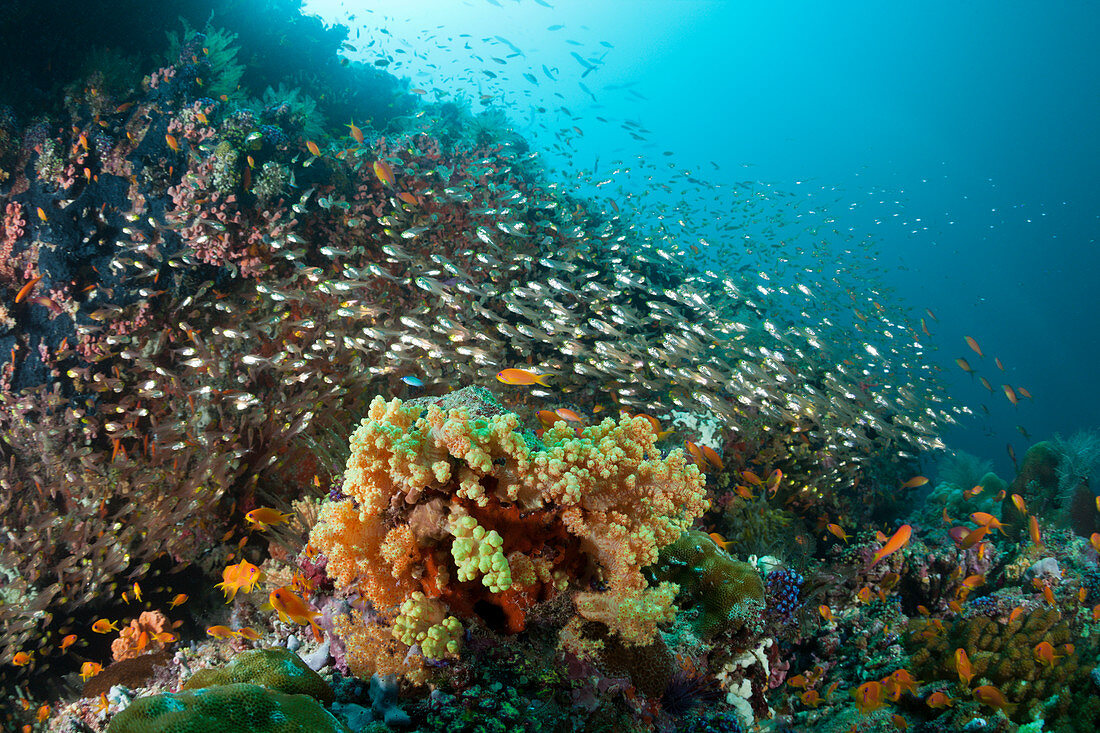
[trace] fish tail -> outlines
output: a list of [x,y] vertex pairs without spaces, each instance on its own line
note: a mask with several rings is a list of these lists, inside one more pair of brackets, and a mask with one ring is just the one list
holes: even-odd
[[321,643],[323,636],[320,628],[312,618],[309,621],[316,642]]
[[552,387],[544,380],[553,375],[547,374],[542,374],[535,376],[534,381],[539,384],[550,389]]

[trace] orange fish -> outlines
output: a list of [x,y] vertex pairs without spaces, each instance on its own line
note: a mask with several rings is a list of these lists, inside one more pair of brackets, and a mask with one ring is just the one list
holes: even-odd
[[965,340],[968,345],[975,353],[984,358],[984,355],[981,350],[980,347],[975,339],[969,336],[964,336]]
[[557,423],[563,421],[563,418],[553,411],[547,410],[540,410],[536,412],[536,416],[543,428],[548,428]]
[[97,674],[102,671],[102,665],[92,662],[84,662],[81,667],[80,677],[86,681]]
[[69,647],[73,645],[78,639],[78,636],[75,634],[69,634],[62,639],[59,646],[60,651],[63,652]]
[[706,467],[706,462],[701,450],[697,444],[690,440],[685,439],[685,447],[695,463],[700,469],[705,471]]
[[37,710],[36,717],[37,722],[44,722],[49,719],[50,713],[50,708],[48,704],[44,704]]
[[48,218],[46,212],[40,207],[36,207],[36,211],[37,215],[42,222],[47,222]]
[[926,704],[933,709],[942,709],[953,705],[954,700],[941,691],[936,691],[929,696],[926,700]]
[[250,511],[245,516],[246,520],[251,524],[253,528],[263,531],[269,527],[281,524],[292,518],[294,514],[284,514],[275,509],[266,507],[261,507]]
[[351,137],[358,143],[361,144],[364,142],[364,135],[361,129],[352,122],[351,124],[347,125],[349,128]]
[[153,638],[164,645],[178,641],[178,635],[172,632],[164,631],[154,633]]
[[[747,470],[742,472],[742,478],[748,483],[755,486],[759,486],[763,484],[763,480],[756,474]],[[1100,504],[1098,504],[1098,510],[1100,510]]]
[[1024,515],[1027,515],[1027,510],[1025,501],[1021,495],[1017,494],[1012,494],[1011,499],[1013,503],[1019,512]]
[[272,591],[269,597],[269,603],[278,614],[280,619],[287,623],[292,622],[302,625],[308,624],[312,629],[316,640],[321,641],[321,630],[313,619],[321,615],[308,606],[305,601],[295,594],[288,587],[281,587]]
[[179,593],[170,601],[169,606],[170,608],[174,608],[182,604],[188,600],[188,595],[183,593]]
[[910,525],[906,524],[901,526],[887,542],[884,546],[875,552],[870,565],[873,566],[886,557],[902,548],[909,542],[912,533],[912,529]]
[[397,195],[398,198],[406,204],[414,206],[419,204],[419,202],[415,195],[408,192],[399,192]]
[[1052,587],[1044,585],[1042,588],[1042,593],[1046,601],[1051,607],[1055,607],[1057,605],[1051,588]]
[[989,381],[985,376],[979,376],[978,378],[983,387],[987,389],[988,391],[993,392],[993,388],[991,383]]
[[918,604],[917,609],[919,614],[926,617],[930,616],[931,614],[930,610],[926,606]]
[[139,602],[143,601],[142,600],[141,589],[139,583],[135,582],[133,586],[133,591],[135,599]]
[[877,681],[870,681],[861,685],[851,693],[861,713],[866,715],[884,706],[885,691],[883,685]]
[[834,623],[835,621],[829,605],[820,605],[818,610],[820,614],[827,622]]
[[376,160],[373,164],[373,171],[377,178],[386,185],[392,187],[395,183],[395,179],[393,171],[389,164],[382,160]]
[[1016,390],[1020,396],[1033,401],[1033,397],[1027,389],[1023,387],[1017,387]]
[[550,374],[536,374],[527,370],[515,368],[509,368],[498,372],[497,377],[498,381],[510,385],[529,386],[537,383],[545,387],[551,387],[544,381]]
[[42,280],[42,276],[36,276],[27,281],[17,292],[14,299],[14,303],[19,303],[26,298],[28,294],[32,291],[36,284]]
[[947,603],[948,608],[955,614],[963,614],[963,609],[961,605],[958,601],[954,600],[949,600]]
[[170,134],[166,134],[165,139],[169,148],[175,152],[180,152],[181,149],[179,144],[177,138]]
[[861,602],[865,604],[870,603],[873,599],[873,593],[869,587],[863,587],[856,595],[857,599]]
[[986,526],[990,528],[999,530],[1002,534],[1006,534],[1004,531],[1003,525],[994,515],[984,512],[975,512],[970,515],[972,521],[981,526]]
[[239,637],[248,639],[254,641],[258,640],[261,636],[258,631],[250,627],[243,627],[234,633]]
[[893,714],[891,717],[891,721],[895,728],[901,731],[905,731],[909,728],[906,719],[902,715],[898,714]]
[[1093,607],[1092,612],[1092,619],[1095,621],[1100,619],[1100,604],[1098,604]]
[[1002,693],[996,687],[989,685],[983,685],[974,689],[972,693],[974,697],[981,703],[993,708],[1004,711],[1007,715],[1011,715],[1014,711],[1016,706],[1009,703]]
[[807,690],[799,695],[800,700],[806,705],[816,708],[818,706],[823,702],[816,690]]
[[850,536],[846,534],[843,528],[834,523],[827,524],[827,530],[836,537],[847,543]]
[[246,593],[252,592],[259,581],[261,574],[258,567],[242,559],[240,564],[227,566],[223,571],[223,581],[215,586],[222,589],[227,598],[227,603],[231,602],[239,590],[244,588]]
[[979,587],[985,583],[985,576],[982,574],[975,574],[969,576],[962,581],[962,584],[965,588],[972,589]]
[[714,449],[706,445],[701,445],[700,449],[705,459],[718,470],[724,470],[724,465],[721,458]]
[[553,412],[558,416],[563,419],[570,422],[580,423],[584,422],[580,415],[573,410],[568,408],[558,408]]
[[891,699],[896,702],[902,693],[908,692],[916,696],[916,691],[919,684],[909,671],[905,669],[899,669],[892,673],[884,682],[885,685],[888,681],[889,685],[892,689],[891,694]]
[[793,687],[800,688],[804,688],[810,683],[803,674],[799,674],[787,679],[787,684]]
[[969,549],[979,542],[987,535],[990,530],[989,526],[981,526],[969,532],[959,543],[959,548],[963,550]]
[[1090,536],[1090,543],[1094,550],[1100,553],[1100,533],[1092,533]]
[[1006,397],[1015,407],[1018,403],[1018,398],[1015,392],[1010,385],[1004,384],[1003,383],[1002,387]]
[[105,619],[98,619],[93,623],[91,627],[94,632],[102,634],[110,633],[113,630],[118,631],[117,621],[112,622]]
[[974,673],[968,656],[963,648],[957,648],[954,654],[954,658],[955,664],[960,680],[965,686],[969,687],[972,678]]
[[233,630],[226,626],[222,625],[215,625],[207,628],[206,633],[216,639],[225,639],[232,638],[237,634]]
[[1029,532],[1032,542],[1037,546],[1042,547],[1043,545],[1041,538],[1039,527],[1037,519],[1033,514],[1029,518]]
[[728,542],[721,534],[712,532],[708,535],[716,545],[727,551],[728,546],[733,543]]
[[777,468],[770,473],[766,481],[766,487],[769,493],[773,494],[777,491],[781,481],[782,481],[784,475],[782,471]]
[[12,664],[16,666],[27,666],[32,660],[33,651],[32,653],[21,651],[15,653],[12,659]]
[[1053,647],[1048,641],[1040,641],[1034,648],[1034,656],[1037,662],[1044,664],[1052,669],[1056,660],[1063,657],[1060,655],[1055,655]]
[[320,156],[321,152],[317,144],[311,140],[306,142],[307,150],[314,156]]
[[956,359],[956,362],[963,371],[968,373],[973,374],[973,370],[966,359],[960,357]]
[[923,476],[915,476],[906,481],[901,485],[900,489],[908,489],[920,487],[928,483],[929,479]]

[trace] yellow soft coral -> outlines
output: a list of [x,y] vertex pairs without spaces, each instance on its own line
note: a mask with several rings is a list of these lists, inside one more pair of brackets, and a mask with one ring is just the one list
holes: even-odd
[[445,607],[442,602],[427,598],[422,592],[414,592],[402,605],[399,614],[394,623],[393,636],[409,647],[419,643],[423,656],[429,659],[440,659],[457,656],[461,643],[463,628],[460,621],[454,616],[446,616]]

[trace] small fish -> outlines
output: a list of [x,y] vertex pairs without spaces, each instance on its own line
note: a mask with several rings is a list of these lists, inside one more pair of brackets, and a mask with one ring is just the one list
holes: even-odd
[[181,148],[177,139],[177,138],[170,134],[166,134],[165,139],[169,148],[175,152],[180,152]]
[[723,549],[723,550],[728,552],[728,548],[732,543],[726,540],[722,535],[717,533],[712,532],[708,535],[715,544]]
[[75,634],[69,634],[62,639],[59,646],[59,650],[63,652],[69,647],[76,643],[79,637]]
[[196,118],[200,123],[205,125],[209,125],[209,121],[207,117],[203,112],[200,111],[196,113]]
[[1033,651],[1036,661],[1053,669],[1056,659],[1062,659],[1062,655],[1055,655],[1053,646],[1048,641],[1041,641],[1035,646]]
[[12,664],[16,666],[28,666],[32,660],[33,651],[30,653],[22,651],[14,653],[12,660]]
[[89,661],[82,664],[80,673],[80,677],[86,681],[103,670],[102,665]]
[[559,408],[553,411],[554,413],[563,419],[570,422],[579,423],[584,422],[580,415],[573,410],[568,408]]
[[1034,515],[1029,515],[1029,532],[1032,543],[1038,547],[1042,547],[1043,545],[1037,519]]
[[765,483],[768,493],[772,494],[776,493],[784,476],[782,470],[777,468],[770,473]]
[[872,558],[871,566],[875,565],[884,558],[902,548],[909,542],[912,532],[912,527],[906,523],[900,527],[884,546],[875,552]]
[[941,691],[935,691],[926,700],[926,704],[933,709],[941,709],[952,706],[955,700]]
[[967,344],[975,353],[984,358],[984,354],[983,354],[979,345],[975,339],[969,336],[964,336],[965,340]]
[[314,141],[310,140],[306,142],[307,150],[314,156],[320,156],[321,152],[317,144]]
[[249,511],[244,517],[253,527],[262,531],[271,526],[275,526],[284,523],[295,515],[291,514],[284,514],[275,509],[266,507],[262,507]]
[[36,716],[36,720],[41,723],[45,722],[49,719],[50,715],[50,706],[47,704],[43,704],[37,711]]
[[[1025,501],[1021,495],[1015,493],[1011,495],[1011,499],[1017,510],[1022,514],[1026,516],[1028,514]],[[1100,497],[1098,497],[1098,502],[1100,502]]]
[[689,454],[692,458],[696,465],[701,470],[705,470],[706,462],[701,450],[697,444],[690,440],[685,439],[685,446]]
[[509,368],[501,371],[496,375],[498,380],[505,384],[523,386],[529,386],[537,383],[542,386],[549,388],[551,386],[544,381],[551,374],[536,374],[527,370],[515,368]]
[[954,658],[955,666],[961,682],[968,687],[974,674],[969,658],[966,652],[963,648],[957,648],[954,654]]
[[707,462],[714,466],[714,468],[720,471],[724,469],[724,464],[721,458],[714,449],[707,445],[701,445],[700,449]]
[[27,297],[27,296],[42,279],[41,274],[27,281],[17,292],[14,299],[14,303],[19,303]]
[[1057,606],[1056,600],[1053,595],[1053,592],[1050,586],[1044,585],[1042,587],[1042,594],[1047,604],[1053,608]]
[[378,179],[386,185],[392,187],[395,183],[395,177],[391,166],[383,160],[376,160],[373,164],[373,172]]
[[1096,552],[1100,553],[1100,533],[1092,533],[1090,536],[1090,543],[1093,548]]
[[405,376],[401,377],[401,381],[407,385],[418,388],[424,386],[424,382],[419,378],[410,374]]
[[928,483],[929,479],[923,476],[914,476],[903,483],[900,488],[903,489],[908,489],[920,487]]
[[364,141],[364,135],[361,129],[352,122],[351,124],[347,125],[349,128],[349,133],[356,143],[362,144]]
[[999,370],[1004,371],[1004,367],[1001,361],[998,357],[995,357],[994,362],[995,360],[995,364]]
[[819,613],[825,621],[831,623],[835,622],[832,612],[829,606],[823,604],[818,607]]
[[408,192],[400,192],[396,195],[401,201],[409,205],[414,206],[418,205],[419,202],[415,195]]
[[908,730],[908,724],[906,720],[902,715],[898,714],[893,714],[891,717],[891,721],[895,728],[901,731],[905,731]]
[[985,576],[982,574],[975,574],[967,577],[962,581],[962,586],[968,589],[973,589],[979,587],[985,583]]
[[1029,400],[1033,400],[1033,397],[1027,389],[1023,387],[1017,387],[1016,390],[1020,396],[1025,398]]
[[990,530],[990,526],[979,526],[979,527],[967,533],[958,544],[959,549],[966,550],[978,543],[987,535]]
[[286,622],[292,622],[302,625],[308,624],[312,629],[316,640],[321,641],[321,630],[313,619],[321,615],[308,606],[306,602],[287,587],[274,589],[269,596],[269,604],[278,614],[280,619]]
[[226,639],[233,638],[236,634],[232,629],[224,625],[216,625],[206,628],[206,634],[216,639]]
[[837,524],[833,523],[827,524],[827,530],[836,537],[847,543],[848,543],[850,536],[846,533],[844,529]]
[[235,632],[237,636],[243,638],[255,641],[261,638],[260,633],[251,627],[243,627]]
[[984,512],[975,512],[970,515],[971,520],[980,526],[988,526],[991,530],[995,529],[998,530],[1003,534],[1007,534],[1004,530],[1004,526],[994,515]]
[[956,362],[961,369],[965,372],[972,374],[974,373],[972,368],[966,359],[960,357],[956,359]]
[[141,589],[139,583],[135,582],[133,586],[133,594],[135,598],[138,602],[142,602],[142,598]]
[[178,641],[178,635],[172,632],[164,631],[154,633],[153,638],[164,645]]
[[98,619],[91,626],[92,630],[96,633],[104,634],[109,633],[113,630],[118,631],[117,621],[109,621],[105,619]]
[[243,588],[246,593],[252,592],[260,579],[261,573],[258,567],[242,559],[239,564],[227,566],[223,571],[223,581],[215,586],[222,589],[227,598],[227,603],[231,602],[238,591]]
[[169,606],[170,608],[174,608],[184,603],[188,600],[189,596],[184,593],[179,593],[170,601]]
[[48,217],[45,211],[40,207],[36,207],[36,211],[38,218],[43,222],[48,222]]
[[861,685],[851,693],[856,702],[856,704],[862,714],[866,715],[884,706],[885,690],[881,682],[875,681],[870,681]]
[[748,483],[755,486],[760,486],[763,484],[763,480],[758,475],[751,471],[746,470],[742,472],[741,477]]
[[1016,704],[1010,704],[1001,692],[996,687],[989,685],[985,685],[975,688],[972,692],[973,696],[981,703],[993,708],[1001,710],[1007,715],[1011,715],[1016,708]]

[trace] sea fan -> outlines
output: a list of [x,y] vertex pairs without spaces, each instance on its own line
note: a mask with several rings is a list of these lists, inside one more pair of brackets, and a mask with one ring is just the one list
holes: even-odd
[[1059,496],[1066,498],[1070,496],[1082,482],[1088,480],[1100,463],[1100,430],[1078,431],[1068,439],[1056,435],[1052,441],[1056,450],[1060,455],[1057,471]]
[[963,489],[968,489],[980,483],[983,476],[992,470],[993,466],[992,462],[962,451],[957,451],[948,455],[943,459],[938,468],[938,477],[940,482],[948,483]]

